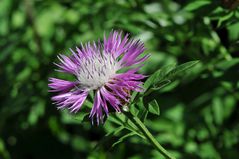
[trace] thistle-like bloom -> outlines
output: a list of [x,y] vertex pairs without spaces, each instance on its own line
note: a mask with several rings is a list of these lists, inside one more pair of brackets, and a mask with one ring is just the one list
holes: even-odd
[[[103,44],[99,42],[88,43],[78,48],[77,46],[75,51],[71,50],[72,54],[70,57],[63,55],[58,56],[60,63],[56,64],[60,69],[58,71],[71,74],[75,76],[76,81],[70,81],[54,78],[49,79],[50,83],[49,86],[52,92],[57,92],[59,93],[51,98],[58,106],[58,108],[67,108],[72,112],[78,112],[86,99],[90,91],[94,91],[94,103],[90,113],[90,117],[92,121],[96,118],[97,123],[103,122],[105,116],[108,116],[110,110],[121,111],[122,106],[129,102],[130,98],[130,93],[133,91],[142,91],[141,80],[146,76],[136,73],[140,67],[140,64],[147,59],[150,55],[141,56],[145,49],[142,41],[130,39],[128,34],[123,37],[122,32],[112,31],[107,39],[104,35],[104,39]],[[131,68],[129,67],[134,65],[137,67]],[[129,70],[122,73],[122,70]]]

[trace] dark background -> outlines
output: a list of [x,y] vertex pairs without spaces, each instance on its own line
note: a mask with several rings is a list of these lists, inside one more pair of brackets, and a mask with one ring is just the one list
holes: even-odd
[[162,90],[152,94],[151,99],[155,98],[159,104],[161,112],[160,116],[150,115],[145,123],[160,143],[175,156],[182,159],[189,158],[195,159],[199,158],[208,159],[237,159],[239,155],[239,109],[238,105],[239,95],[239,40],[239,12],[236,1],[206,0],[202,1],[164,0],[159,1],[153,0],[144,1],[140,0],[85,0],[73,1],[67,0],[63,1],[23,0],[0,0],[0,159],[66,159],[104,159],[108,158],[121,159],[127,158],[131,159],[160,158],[159,154],[144,141],[136,136],[129,138],[112,148],[109,148],[123,133],[116,134],[97,149],[93,149],[106,133],[110,132],[115,128],[108,120],[102,127],[91,126],[90,122],[82,122],[76,119],[66,111],[58,111],[55,105],[51,104],[50,97],[53,95],[48,93],[48,77],[72,78],[53,70],[57,68],[52,64],[57,61],[56,57],[58,53],[70,54],[69,48],[73,48],[83,42],[102,39],[104,32],[108,34],[112,29],[119,29],[125,32],[130,32],[132,37],[139,38],[145,42],[146,52],[152,55],[140,72],[149,75],[163,66],[176,63],[182,63],[193,60],[200,60],[200,63],[180,76],[176,81]]

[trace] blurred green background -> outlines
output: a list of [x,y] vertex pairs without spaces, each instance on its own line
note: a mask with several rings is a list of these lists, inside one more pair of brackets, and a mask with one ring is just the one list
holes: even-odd
[[239,90],[239,15],[238,2],[231,0],[190,0],[186,1],[180,0],[85,0],[73,1],[67,0],[63,1],[23,0],[0,0],[0,7],[0,155],[0,159],[67,159],[112,159],[143,159],[148,158],[157,159],[161,156],[141,139],[134,136],[112,148],[108,146],[124,134],[117,134],[105,144],[97,149],[93,149],[106,133],[111,132],[114,127],[108,120],[104,126],[91,126],[90,122],[79,122],[66,111],[58,111],[55,105],[51,104],[50,97],[47,86],[49,77],[66,77],[62,74],[55,72],[53,62],[57,62],[56,57],[58,53],[70,54],[69,48],[74,48],[82,42],[92,41],[103,37],[104,32],[108,33],[113,29],[120,29],[145,42],[146,53],[151,53],[151,57],[140,72],[149,75],[163,66],[195,60],[200,60],[199,64],[179,77],[175,82],[149,97],[158,101],[161,112],[160,116],[150,115],[145,123],[161,144],[178,158],[182,159],[189,158],[195,159],[199,158],[208,159],[239,159],[239,153]]

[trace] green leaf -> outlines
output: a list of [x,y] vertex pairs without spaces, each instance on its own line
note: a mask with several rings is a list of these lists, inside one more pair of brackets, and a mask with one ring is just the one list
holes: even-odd
[[223,23],[228,21],[234,14],[233,12],[229,12],[229,13],[219,18],[219,20],[217,26],[218,28],[222,26]]
[[157,82],[162,80],[162,78],[166,76],[169,72],[175,68],[175,65],[170,65],[163,67],[157,71],[148,78],[144,84],[144,87],[146,90],[153,85],[157,83]]
[[133,115],[137,116],[139,112],[139,110],[137,109],[135,104],[131,104],[130,107],[130,111]]
[[158,90],[166,86],[171,83],[171,80],[165,80],[160,82],[155,84],[154,86],[155,87],[151,89],[155,90]]
[[31,110],[28,117],[28,121],[30,125],[35,125],[39,119],[44,113],[45,109],[45,101],[41,100],[39,100],[32,108],[31,106]]
[[77,120],[79,122],[89,121],[89,116],[88,118],[89,114],[90,113],[83,112],[78,113],[77,115],[73,115],[73,119]]
[[216,68],[220,69],[224,71],[230,69],[231,67],[235,67],[234,66],[239,64],[239,58],[235,58],[233,59],[228,60],[224,60],[220,62],[219,62],[216,64]]
[[200,1],[194,1],[185,6],[184,9],[185,10],[190,12],[198,9],[202,7],[210,4],[211,2],[212,1],[202,0]]
[[0,138],[0,156],[1,156],[6,159],[10,159],[10,156],[8,150],[6,149],[4,141]]
[[239,22],[232,24],[227,27],[229,35],[230,42],[231,41],[236,41],[234,42],[238,41],[239,33],[239,28],[238,30],[239,26]]
[[147,119],[148,113],[149,111],[145,109],[146,110],[143,110],[140,116],[140,120],[144,121],[143,122]]
[[125,116],[121,114],[116,112],[117,113],[111,113],[111,114],[108,118],[107,120],[112,122],[116,124],[124,126],[126,122]]
[[141,135],[137,127],[129,120],[128,119],[123,113],[112,113],[108,118],[107,120],[119,125],[128,130],[135,133],[136,134],[141,137],[143,138],[145,137]]
[[188,62],[185,63],[175,67],[172,71],[169,72],[166,78],[168,80],[172,80],[178,75],[182,73],[190,68],[191,68],[199,62],[197,59],[196,61],[192,61]]
[[116,142],[112,144],[112,148],[116,146],[117,145],[122,142],[129,137],[136,135],[138,135],[134,132],[131,132],[119,138],[117,142],[116,140]]
[[216,123],[216,124],[221,125],[223,121],[224,115],[223,104],[221,103],[223,103],[221,98],[219,97],[214,97],[212,103],[213,101],[212,105],[212,109],[214,114],[214,119]]
[[159,106],[156,100],[155,99],[149,103],[148,106],[148,111],[153,114],[160,115],[160,111]]
[[171,83],[171,81],[170,80],[167,80],[160,82],[155,85],[154,86],[154,87],[149,89],[149,90],[145,92],[144,96],[146,96],[150,94],[151,92],[161,89]]
[[124,129],[124,126],[121,126],[117,128],[112,131],[113,132],[108,133],[97,143],[93,149],[95,150],[102,146],[106,144],[116,135]]
[[[167,66],[160,69],[150,76],[146,81],[144,85],[145,90],[146,90],[150,91],[148,92],[146,91],[145,95],[147,95],[153,91],[158,90],[164,87],[172,82],[177,76],[181,74],[185,71],[197,64],[200,61],[189,61],[191,62],[187,62],[178,66],[172,65]],[[151,86],[152,87],[151,90],[148,90]]]

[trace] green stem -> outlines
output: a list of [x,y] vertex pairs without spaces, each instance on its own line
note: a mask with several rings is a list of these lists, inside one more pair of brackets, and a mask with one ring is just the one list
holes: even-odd
[[158,142],[149,131],[144,124],[138,117],[134,116],[129,112],[124,112],[124,113],[129,119],[130,120],[133,122],[148,140],[163,156],[168,159],[176,159],[175,157],[171,156],[171,154],[158,143]]

